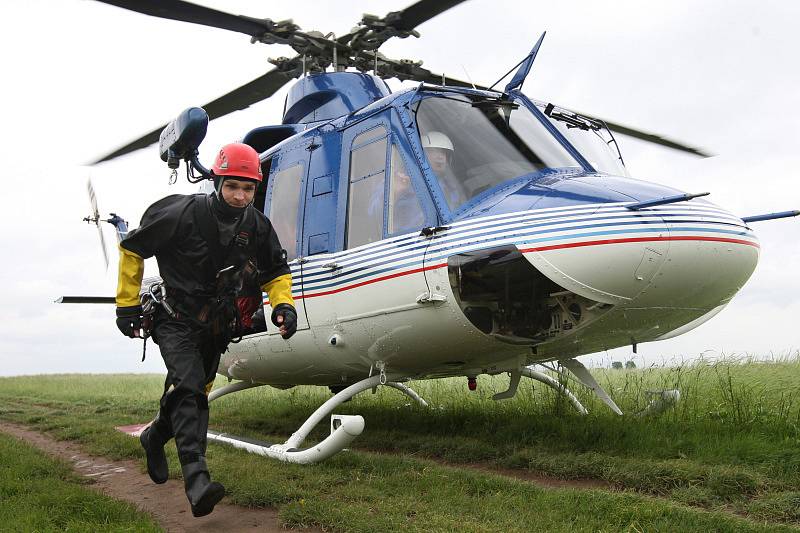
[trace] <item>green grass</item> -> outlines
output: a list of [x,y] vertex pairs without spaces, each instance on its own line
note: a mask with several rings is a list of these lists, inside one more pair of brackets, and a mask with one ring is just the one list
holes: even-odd
[[[481,377],[477,393],[467,392],[465,379],[411,383],[434,407],[422,410],[396,391],[382,388],[375,396],[367,392],[336,410],[344,414],[363,414],[367,425],[351,453],[341,454],[320,465],[305,467],[279,464],[212,444],[208,455],[214,475],[229,487],[234,501],[253,506],[276,505],[287,525],[319,525],[344,532],[393,528],[446,531],[458,526],[471,531],[540,529],[555,530],[757,530],[800,525],[800,401],[794,398],[800,387],[800,363],[796,359],[765,364],[733,361],[636,370],[600,371],[597,377],[625,412],[637,412],[646,405],[645,390],[680,388],[683,397],[676,408],[656,417],[617,416],[577,385],[572,387],[591,414],[583,418],[574,413],[563,398],[535,382],[523,380],[516,398],[496,403],[489,397],[507,386],[508,377]],[[0,417],[32,425],[80,442],[93,452],[115,457],[144,457],[136,441],[113,431],[112,426],[149,420],[163,385],[161,376],[84,376],[11,377],[0,381]],[[211,425],[220,430],[275,442],[285,440],[329,394],[324,388],[298,387],[285,392],[266,387],[226,396],[213,405]],[[572,479],[603,479],[622,491],[544,490],[527,483],[457,466],[473,462]],[[311,436],[321,440],[328,431],[323,422]],[[170,446],[172,474],[178,476],[177,460]],[[449,468],[429,459],[454,465]]]
[[83,486],[84,480],[73,474],[69,466],[46,456],[41,452],[16,439],[0,433],[0,531],[73,531],[77,532],[94,531],[162,531],[147,515],[137,511],[130,505],[116,501]]

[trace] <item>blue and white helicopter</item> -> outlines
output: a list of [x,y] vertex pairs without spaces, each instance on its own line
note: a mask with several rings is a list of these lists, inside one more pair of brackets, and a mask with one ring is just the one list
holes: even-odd
[[[509,388],[494,399],[513,398],[522,377],[537,380],[565,394],[580,413],[586,409],[562,383],[531,365],[570,373],[620,415],[620,409],[579,361],[578,356],[623,346],[667,339],[692,330],[720,312],[751,276],[759,259],[759,241],[749,225],[760,220],[796,216],[800,210],[742,218],[703,198],[707,193],[689,193],[629,177],[613,131],[699,155],[700,150],[526,97],[521,90],[542,42],[544,34],[501,89],[479,87],[430,72],[414,62],[389,60],[376,50],[389,38],[416,35],[414,27],[461,2],[424,0],[381,18],[366,14],[358,27],[340,38],[304,31],[291,22],[237,16],[181,1],[102,0],[111,4],[150,15],[217,27],[250,35],[253,42],[289,44],[299,55],[272,61],[277,68],[202,107],[185,110],[177,119],[97,161],[105,161],[159,141],[162,158],[175,170],[184,159],[189,180],[200,181],[206,172],[196,155],[209,121],[267,98],[298,76],[289,92],[281,124],[256,127],[242,137],[261,154],[265,179],[255,201],[273,222],[291,263],[299,322],[298,333],[286,342],[273,330],[253,331],[223,354],[218,371],[232,382],[210,394],[209,400],[262,384],[284,389],[299,385],[328,386],[334,394],[283,444],[271,445],[211,432],[209,438],[283,461],[307,463],[323,460],[347,446],[365,427],[361,416],[332,415],[330,436],[316,446],[300,449],[309,432],[341,403],[362,392],[385,384],[425,404],[405,381],[464,375],[473,389],[478,375],[509,373]],[[420,81],[416,87],[392,93],[382,78]]]

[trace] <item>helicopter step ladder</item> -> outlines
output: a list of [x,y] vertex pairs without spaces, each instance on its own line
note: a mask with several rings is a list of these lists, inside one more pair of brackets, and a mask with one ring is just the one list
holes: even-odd
[[[386,375],[382,372],[349,386],[336,394],[319,407],[287,441],[281,444],[272,444],[224,433],[208,431],[207,440],[229,445],[256,454],[286,462],[301,464],[311,464],[327,459],[349,446],[354,439],[363,432],[365,425],[363,417],[359,415],[341,415],[333,414],[333,410],[341,404],[363,391],[383,385],[399,390],[424,407],[429,405],[416,392],[401,383],[386,380]],[[320,443],[304,449],[299,448],[314,427],[331,414],[331,434]],[[226,394],[264,385],[260,383],[237,382],[213,391],[209,396],[209,403]]]

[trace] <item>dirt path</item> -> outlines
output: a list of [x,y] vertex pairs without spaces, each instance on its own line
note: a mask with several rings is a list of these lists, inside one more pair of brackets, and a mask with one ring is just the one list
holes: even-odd
[[[171,479],[162,485],[155,485],[142,470],[140,463],[130,460],[113,461],[107,458],[89,455],[75,442],[56,440],[50,436],[13,423],[0,421],[0,431],[20,439],[49,454],[71,463],[77,473],[94,481],[88,486],[113,498],[131,503],[141,510],[149,514],[168,532],[207,532],[224,531],[232,533],[247,532],[287,532],[279,523],[276,510],[272,508],[255,509],[222,503],[217,505],[212,514],[202,518],[193,518],[180,480]],[[495,468],[478,463],[457,465],[459,467],[524,480],[546,488],[609,489],[610,484],[597,480],[561,480],[520,470]],[[435,462],[451,468],[456,465],[434,460]]]
[[129,502],[150,515],[168,532],[209,532],[224,531],[232,533],[249,532],[287,532],[279,523],[276,510],[271,508],[254,509],[222,503],[217,505],[212,514],[201,518],[193,518],[180,480],[169,479],[164,485],[155,485],[141,469],[140,464],[130,460],[116,461],[87,454],[76,444],[68,441],[58,441],[49,436],[18,425],[0,421],[0,431],[20,439],[51,455],[71,463],[78,474],[95,480],[89,487],[116,499]]
[[460,466],[486,473],[493,474],[526,481],[545,488],[567,488],[588,490],[593,489],[616,490],[613,484],[603,480],[597,479],[561,479],[540,474],[526,470],[522,470],[490,466],[478,463],[455,465],[450,463],[440,462],[448,466],[455,467]]
[[[600,479],[585,478],[581,479],[564,479],[523,469],[504,468],[487,463],[476,462],[470,463],[461,463],[451,462],[440,458],[421,455],[417,456],[411,455],[422,461],[430,461],[447,468],[475,470],[482,473],[502,476],[528,482],[543,488],[558,489],[575,489],[584,490],[599,489],[611,491],[621,490],[610,482]],[[394,453],[371,448],[353,448],[359,452],[378,456],[389,455],[405,455],[401,452]]]

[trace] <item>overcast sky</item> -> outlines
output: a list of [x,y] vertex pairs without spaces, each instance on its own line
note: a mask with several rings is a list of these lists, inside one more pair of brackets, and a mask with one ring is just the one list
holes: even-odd
[[[29,0],[0,6],[3,116],[0,125],[5,191],[0,223],[2,302],[0,309],[0,375],[64,372],[161,372],[164,368],[155,346],[150,344],[148,361],[140,364],[141,342],[124,339],[115,327],[113,306],[57,305],[52,300],[63,294],[114,295],[116,284],[116,254],[110,225],[105,236],[112,249],[112,267],[104,269],[96,230],[80,220],[90,212],[85,183],[91,174],[103,214],[115,210],[136,226],[146,205],[167,194],[195,190],[182,178],[174,187],[167,184],[169,173],[153,147],[90,169],[81,165],[168,121],[186,107],[204,104],[272,68],[265,59],[294,53],[284,46],[251,45],[244,35],[141,15],[88,0]],[[512,2],[472,0],[418,27],[423,37],[389,41],[380,51],[392,58],[424,59],[426,68],[465,79],[464,68],[476,83],[490,84],[526,54],[543,30],[548,33],[524,90],[530,96],[687,142],[718,154],[703,160],[622,137],[620,145],[632,176],[669,185],[690,192],[711,191],[711,200],[742,216],[800,208],[800,31],[800,1],[615,1]],[[763,248],[760,263],[753,277],[725,311],[700,328],[673,340],[639,346],[638,362],[721,354],[781,355],[800,349],[800,243],[800,219],[755,224]],[[367,12],[382,16],[407,5],[404,1],[239,1],[202,3],[233,13],[279,20],[290,17],[304,29],[344,34]],[[269,100],[211,123],[200,157],[209,166],[215,149],[258,126],[279,123],[286,87]],[[628,347],[595,358],[625,360],[631,356]]]

